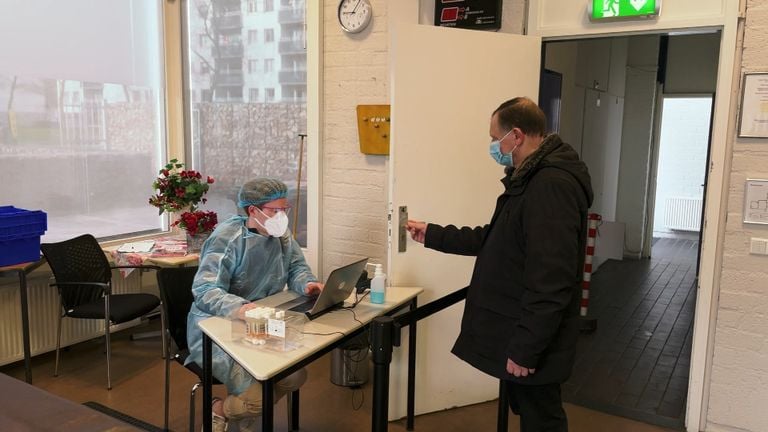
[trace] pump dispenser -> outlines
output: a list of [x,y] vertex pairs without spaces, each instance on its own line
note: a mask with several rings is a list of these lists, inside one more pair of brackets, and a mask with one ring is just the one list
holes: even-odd
[[370,295],[370,299],[371,303],[380,304],[385,303],[386,285],[386,276],[382,268],[382,264],[368,264],[370,265],[374,265],[375,269],[374,275],[371,281]]

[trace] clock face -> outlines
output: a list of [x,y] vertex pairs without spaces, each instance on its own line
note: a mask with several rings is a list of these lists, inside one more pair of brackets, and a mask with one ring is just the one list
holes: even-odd
[[338,20],[343,30],[350,33],[356,33],[361,31],[370,23],[373,13],[372,8],[368,0],[340,0],[338,8]]

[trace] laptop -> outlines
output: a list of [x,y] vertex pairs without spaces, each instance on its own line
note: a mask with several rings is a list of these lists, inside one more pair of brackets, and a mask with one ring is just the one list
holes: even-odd
[[342,304],[350,296],[366,265],[368,257],[352,263],[338,268],[332,271],[327,280],[322,291],[316,296],[302,296],[288,302],[283,303],[277,306],[276,309],[283,309],[291,311],[303,313],[311,320],[329,311]]

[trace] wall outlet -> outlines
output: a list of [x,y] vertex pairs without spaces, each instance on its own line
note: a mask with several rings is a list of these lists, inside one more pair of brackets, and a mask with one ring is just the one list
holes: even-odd
[[768,239],[756,238],[750,238],[750,254],[763,255],[768,255]]

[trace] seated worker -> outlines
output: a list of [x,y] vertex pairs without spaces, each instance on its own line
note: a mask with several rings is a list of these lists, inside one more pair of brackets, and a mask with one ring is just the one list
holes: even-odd
[[[243,209],[247,216],[234,216],[217,226],[202,248],[199,267],[192,286],[194,301],[188,316],[187,335],[190,353],[187,362],[195,362],[202,366],[202,332],[198,326],[198,322],[212,316],[243,319],[247,310],[257,307],[252,302],[282,291],[287,284],[290,290],[303,294],[317,294],[324,287],[312,273],[298,244],[289,231],[287,213],[290,209],[286,197],[287,189],[285,184],[275,179],[259,178],[243,184],[238,195],[238,207]],[[213,431],[224,431],[228,422],[239,422],[240,431],[247,431],[256,426],[262,410],[262,385],[214,343],[212,357],[213,376],[226,385],[229,394],[224,400],[213,399]],[[306,371],[302,369],[275,384],[275,404],[287,393],[297,389],[306,381]]]

